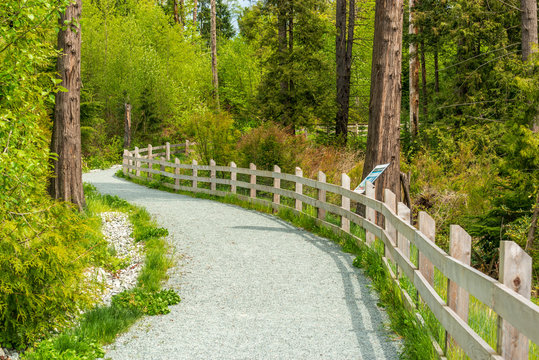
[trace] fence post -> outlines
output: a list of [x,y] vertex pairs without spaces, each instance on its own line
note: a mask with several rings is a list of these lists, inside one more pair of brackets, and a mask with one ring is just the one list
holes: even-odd
[[[280,189],[280,181],[281,179],[274,176],[273,180],[274,178],[273,185],[274,189]],[[273,203],[279,205],[280,203],[280,195],[276,193],[274,193],[273,196]],[[281,170],[279,166],[278,165],[274,165],[274,173],[281,173]]]
[[[180,170],[179,166],[180,164],[180,160],[177,158],[175,158],[175,163],[176,167],[174,169],[174,174],[177,176],[181,175],[180,174]],[[179,178],[175,178],[175,185],[177,189],[178,190],[179,190],[180,184],[180,180]]]
[[230,164],[231,170],[230,174],[231,178],[231,193],[236,194],[237,190],[237,187],[234,182],[238,181],[237,180],[237,175],[236,170],[237,166],[235,162],[231,162]]
[[[435,231],[436,229],[435,222],[432,217],[422,210],[419,214],[419,231],[423,233],[426,237],[434,243],[435,241]],[[433,285],[434,273],[434,267],[432,263],[426,256],[419,252],[418,259],[419,270],[431,286]]]
[[[392,191],[388,189],[384,189],[384,202],[394,214],[397,212],[397,204],[396,195]],[[390,242],[394,248],[397,240],[397,232],[394,226],[389,222],[387,218],[385,218],[385,230],[389,237]],[[386,246],[384,246],[385,251],[384,253],[386,258],[396,263],[392,257],[390,252]]]
[[[342,172],[341,179],[341,187],[345,189],[350,190],[350,178],[347,174],[343,173]],[[341,216],[341,229],[346,232],[350,234],[350,221],[347,217]],[[347,211],[350,211],[350,201],[349,197],[341,196],[341,208]]]
[[[397,239],[397,245],[399,249],[407,259],[410,259],[410,243],[408,239],[404,236],[398,232]],[[411,223],[411,212],[409,208],[402,202],[398,202],[397,207],[397,213],[399,217],[407,223]],[[398,274],[400,269],[397,268]]]
[[[295,185],[295,190],[296,194],[302,194],[303,186],[301,183],[296,182]],[[296,199],[295,202],[295,208],[296,210],[301,212],[302,210],[302,204],[301,200]],[[301,168],[297,167],[295,169],[295,175],[299,177],[303,177],[303,172]]]
[[[257,181],[256,180],[256,175],[252,174],[250,176],[250,184],[252,185],[256,185]],[[250,190],[250,198],[256,198],[256,190],[253,186]],[[256,170],[256,165],[252,163],[250,163],[250,170]]]
[[212,191],[216,191],[216,180],[215,182],[216,176],[216,171],[215,169],[216,163],[212,158],[209,163],[210,167],[214,167],[212,168],[210,170],[210,190]]
[[[374,224],[376,223],[376,213],[374,209],[367,207],[366,208],[366,220],[371,223]],[[366,196],[370,198],[375,199],[375,187],[371,182],[367,181],[366,183],[366,187],[365,192]],[[367,231],[366,234],[366,242],[369,247],[374,243],[375,239],[375,235],[372,233]]]
[[[319,202],[324,203],[326,202],[326,190],[318,189],[318,198]],[[321,208],[317,208],[317,218],[321,220],[325,220],[326,214],[326,210]],[[323,171],[319,171],[317,176],[318,182],[325,183],[326,183],[326,175]]]
[[[160,170],[163,172],[167,171],[166,170],[166,166],[162,164],[160,166]],[[163,161],[164,159],[162,157],[158,157],[157,160]]]
[[[198,176],[198,171],[197,167],[198,163],[196,160],[192,160],[192,165],[193,167],[192,172],[192,176],[193,178],[197,178]],[[198,187],[198,183],[197,180],[193,179],[192,181],[192,185],[193,189],[196,189]]]
[[[510,241],[501,241],[500,246],[500,256],[499,281],[527,299],[530,299],[531,293],[532,265],[532,258],[514,242]],[[529,340],[505,320],[499,316],[498,319],[498,341],[497,348],[498,352],[503,358],[508,359],[523,360],[528,359],[529,347]]]
[[[128,165],[131,167],[132,167],[134,162],[133,163],[133,159],[129,159],[128,161]],[[132,157],[134,156],[133,152],[128,152],[129,156]],[[132,172],[132,169],[128,169],[127,172],[130,173]]]
[[169,142],[166,142],[166,151],[165,149],[166,155],[166,161],[170,161],[171,157],[170,144]]
[[185,143],[185,153],[186,155],[189,154],[189,147],[190,143],[189,140],[186,140]]
[[[148,149],[147,154],[148,152],[148,160],[152,160],[153,156],[153,152],[152,145],[150,144],[148,144]],[[153,178],[153,174],[150,171],[150,169],[153,169],[153,164],[152,164],[148,162],[148,177],[149,179]]]
[[125,149],[124,150],[123,155],[123,159],[122,164],[123,172],[124,176],[128,174],[127,173],[128,169],[127,170],[128,160],[127,161],[126,156],[129,156],[129,151]]
[[[467,265],[470,265],[471,257],[471,236],[461,227],[457,225],[450,225],[450,244],[449,255]],[[456,283],[448,279],[447,302],[449,307],[457,313],[457,314],[464,322],[468,322],[469,298],[469,294]],[[450,335],[446,331],[446,353],[448,348],[454,343]]]
[[[140,168],[141,164],[140,161],[136,160],[135,161],[135,174],[138,178],[140,175]],[[139,148],[137,147],[135,147],[135,158],[138,159],[140,157],[139,152]]]

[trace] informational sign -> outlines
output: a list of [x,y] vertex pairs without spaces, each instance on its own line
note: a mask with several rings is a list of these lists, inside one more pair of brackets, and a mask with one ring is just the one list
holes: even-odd
[[390,164],[389,162],[388,164],[378,165],[375,167],[359,185],[354,191],[355,192],[362,194],[365,192],[366,184],[367,180],[368,181],[374,184],[375,180],[381,175]]

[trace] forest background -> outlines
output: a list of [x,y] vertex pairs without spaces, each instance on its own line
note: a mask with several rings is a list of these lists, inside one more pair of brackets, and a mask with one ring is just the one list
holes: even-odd
[[[350,174],[353,186],[361,180],[367,136],[348,134],[346,143],[335,134],[337,106],[335,41],[336,3],[324,0],[284,1],[252,1],[245,9],[234,1],[217,0],[218,103],[212,82],[209,0],[203,0],[195,1],[111,0],[84,0],[82,16],[82,72],[81,121],[83,164],[88,169],[119,163],[124,145],[124,121],[127,103],[130,107],[132,138],[130,147],[193,140],[199,145],[192,156],[205,163],[214,158],[219,165],[235,160],[242,167],[252,162],[267,170],[277,164],[287,173],[299,165],[312,178],[320,169],[328,174],[328,181],[338,183],[341,171]],[[516,0],[422,0],[416,6],[415,16],[418,35],[408,35],[408,9],[405,5],[402,71],[401,170],[409,174],[413,213],[426,210],[436,219],[439,245],[447,249],[449,223],[461,224],[473,237],[472,265],[496,277],[499,241],[512,239],[533,255],[535,294],[539,281],[539,255],[536,232],[529,236],[539,193],[539,137],[531,125],[536,121],[539,95],[539,58],[521,61],[520,10]],[[3,262],[16,252],[25,254],[25,243],[39,241],[42,249],[50,256],[52,243],[65,251],[80,226],[71,210],[57,204],[46,195],[54,93],[61,90],[55,75],[57,16],[68,3],[48,0],[27,0],[24,7],[14,0],[0,3],[0,187],[0,236],[5,239],[0,250]],[[356,0],[355,34],[352,56],[349,120],[351,124],[367,124],[369,115],[374,6],[374,0]],[[420,117],[418,134],[413,137],[409,125],[408,49],[411,42],[419,46],[421,65]],[[289,17],[287,52],[280,52],[278,14],[288,5]],[[61,252],[56,261],[69,267],[70,253]],[[55,259],[42,257],[44,268]],[[21,260],[21,268],[30,265]]]

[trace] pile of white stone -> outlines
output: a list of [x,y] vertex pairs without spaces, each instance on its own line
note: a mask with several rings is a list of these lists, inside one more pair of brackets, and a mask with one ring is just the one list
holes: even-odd
[[136,243],[132,235],[132,227],[126,214],[119,212],[104,212],[100,214],[102,219],[102,232],[110,247],[114,248],[115,256],[121,260],[126,266],[114,272],[105,270],[104,268],[90,268],[88,271],[89,278],[104,284],[104,290],[100,296],[100,302],[106,305],[110,305],[113,296],[136,286],[138,276],[143,266],[144,258],[143,245],[140,243]]

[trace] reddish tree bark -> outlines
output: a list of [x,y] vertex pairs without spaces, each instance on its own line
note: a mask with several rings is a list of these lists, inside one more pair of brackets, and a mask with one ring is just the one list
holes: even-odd
[[61,91],[56,94],[55,102],[53,130],[51,145],[51,152],[58,156],[52,160],[53,174],[49,186],[49,192],[53,198],[74,203],[81,211],[85,203],[82,182],[80,115],[80,92],[81,84],[80,71],[81,37],[80,19],[82,4],[82,0],[77,0],[68,6],[64,14],[60,17],[59,22],[62,28],[58,34],[58,47],[61,51],[57,61],[57,70],[62,81],[60,85],[65,88],[66,92]]
[[390,165],[376,182],[376,197],[381,200],[384,187],[390,189],[400,200],[400,131],[402,48],[403,0],[377,0],[375,14],[375,30],[373,48],[368,132],[366,157],[363,172],[363,179],[378,164],[390,163]]

